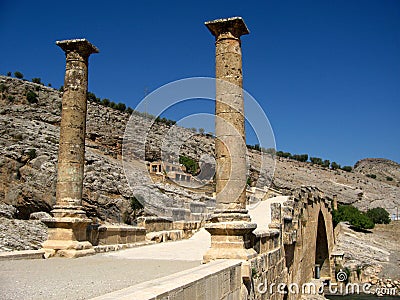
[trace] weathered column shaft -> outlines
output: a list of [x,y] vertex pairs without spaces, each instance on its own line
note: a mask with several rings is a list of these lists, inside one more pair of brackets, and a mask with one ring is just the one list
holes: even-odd
[[203,255],[203,263],[216,259],[242,259],[247,260],[257,255],[250,242],[249,235],[258,225],[250,222],[250,217],[247,213],[246,206],[246,155],[244,107],[242,84],[242,64],[240,36],[249,32],[241,17],[223,19],[207,22],[206,25],[216,39],[216,138],[215,142],[216,170],[216,200],[217,204],[215,212],[205,227],[211,235],[211,248]]
[[90,54],[99,52],[97,48],[84,39],[60,41],[56,43],[66,52],[66,67],[62,105],[58,159],[58,168],[56,194],[56,204],[52,211],[53,217],[41,220],[48,226],[48,238],[42,245],[47,257],[53,256],[76,257],[94,254],[95,252],[91,243],[87,240],[86,231],[87,225],[92,222],[86,215],[82,207],[82,197],[85,155],[85,133],[86,125],[88,70],[88,59]]
[[241,18],[231,18],[231,19],[211,21],[206,24],[216,39],[216,141],[215,150],[217,167],[216,172],[217,211],[234,212],[244,212],[246,204],[246,155],[244,105],[242,87],[242,60],[240,36],[244,34],[248,34],[248,29]]
[[88,79],[88,58],[90,53],[84,52],[80,53],[66,50],[66,68],[64,86],[64,91],[62,101],[62,113],[60,129],[60,137],[58,159],[58,171],[56,195],[56,203],[60,206],[80,206],[82,197],[85,154],[85,136],[86,120],[87,102],[86,98]]

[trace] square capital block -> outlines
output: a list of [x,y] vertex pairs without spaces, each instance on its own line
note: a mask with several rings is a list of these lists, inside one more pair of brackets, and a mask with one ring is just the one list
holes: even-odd
[[56,41],[56,45],[57,45],[67,53],[70,52],[75,52],[88,57],[90,54],[99,52],[98,48],[96,47],[87,40],[85,39],[70,39],[72,40],[68,40]]
[[213,20],[211,21],[205,22],[205,24],[210,31],[216,38],[220,35],[226,33],[230,33],[237,38],[241,38],[239,37],[243,35],[249,34],[249,31],[244,21],[241,17],[232,17],[230,18]]

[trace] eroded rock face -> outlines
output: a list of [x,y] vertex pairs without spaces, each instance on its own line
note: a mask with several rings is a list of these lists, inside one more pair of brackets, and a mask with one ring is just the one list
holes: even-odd
[[[55,202],[55,188],[56,184],[59,130],[62,94],[57,90],[40,85],[8,77],[0,76],[0,83],[3,87],[0,96],[0,201],[16,208],[15,218],[28,219],[31,214],[37,212],[50,212]],[[89,101],[87,119],[85,165],[83,197],[83,204],[89,217],[115,222],[132,222],[137,215],[133,215],[131,202],[134,192],[130,187],[124,173],[121,160],[123,139],[126,126],[130,115]],[[180,147],[185,154],[194,158],[213,153],[214,149],[211,138],[204,135],[195,135],[188,129],[178,129],[180,135],[186,141]],[[155,207],[175,203],[177,208],[189,208],[190,200],[198,200],[199,196],[195,193],[177,186],[172,189],[179,191],[175,200],[172,192],[159,198],[156,193],[149,193],[150,197],[146,200]],[[167,125],[159,123],[149,133],[147,158],[151,160],[160,159],[160,149],[165,133],[168,129]],[[137,125],[135,139],[141,139],[148,133],[140,132],[143,119],[140,115],[132,115],[133,123]],[[131,176],[136,179],[139,186],[145,183],[143,169],[133,167]],[[37,94],[38,103],[28,103],[26,96],[28,90]],[[145,209],[139,213],[151,215],[155,214],[154,209]],[[158,187],[150,185],[148,189],[156,191]],[[165,145],[173,148],[177,145]],[[165,190],[171,189],[166,186]]]
[[[400,247],[400,221],[393,221],[389,224],[377,224],[373,230],[365,232],[357,232],[351,229],[349,225],[341,222],[336,229],[337,233],[335,251],[343,252],[345,261],[342,266],[351,269],[355,281],[369,282],[376,285],[379,278],[385,278],[400,279],[400,255],[398,250]],[[357,270],[362,271],[357,275]]]
[[[0,75],[0,85],[5,86],[0,93],[0,202],[12,205],[19,210],[14,217],[28,219],[31,213],[41,211],[49,212],[55,202],[55,186],[57,170],[57,158],[61,104],[61,93],[57,90],[40,85]],[[94,217],[101,220],[118,221],[133,219],[130,203],[134,193],[129,187],[121,163],[122,143],[129,114],[90,102],[88,106],[83,203],[89,217]],[[395,178],[391,184],[370,178],[361,173],[328,170],[306,163],[280,158],[276,162],[275,176],[271,178],[272,171],[264,171],[258,178],[260,166],[260,153],[254,150],[248,150],[248,166],[250,178],[258,179],[258,186],[263,187],[272,181],[272,186],[288,194],[301,185],[316,185],[329,197],[337,194],[338,203],[352,203],[362,209],[379,206],[389,209],[400,206],[400,189]],[[179,147],[185,155],[198,159],[205,154],[214,155],[214,139],[206,135],[195,134],[189,130],[179,129],[180,134],[185,142]],[[184,209],[190,209],[190,205],[185,205],[191,201],[210,202],[187,189],[175,186],[160,186],[150,185],[148,189],[161,188],[172,204],[185,202]],[[160,149],[165,133],[169,128],[164,123],[159,123],[149,132],[147,158],[151,160],[160,159]],[[137,125],[137,135],[133,138],[140,139],[147,133],[140,132],[143,119],[140,115],[132,115],[132,122]],[[34,91],[38,96],[38,103],[28,103],[26,96],[27,91]],[[134,177],[140,182],[145,175],[140,169],[133,167]],[[272,159],[268,154],[263,156],[269,168],[275,166]],[[154,206],[160,205],[159,197],[153,196],[150,201],[154,202]],[[176,149],[175,140],[169,140],[168,148]],[[141,213],[153,214],[150,210]]]
[[29,250],[37,249],[41,248],[41,243],[47,239],[47,227],[39,220],[21,220],[13,218],[19,213],[16,208],[10,205],[4,204],[0,204],[0,251]]

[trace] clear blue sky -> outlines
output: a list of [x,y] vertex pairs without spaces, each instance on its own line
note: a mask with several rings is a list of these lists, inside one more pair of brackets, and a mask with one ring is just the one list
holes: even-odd
[[204,25],[204,21],[223,17],[242,16],[252,33],[242,38],[244,79],[244,88],[253,95],[264,109],[273,127],[278,149],[295,153],[304,153],[336,161],[343,165],[352,165],[359,159],[367,157],[384,157],[400,162],[400,0],[272,1],[54,1],[0,1],[0,74],[20,70],[27,79],[38,77],[57,88],[63,84],[65,62],[63,53],[53,42],[61,39],[85,37],[99,48],[100,53],[90,57],[89,90],[99,96],[134,107],[143,98],[145,89],[151,91],[171,81],[194,76],[214,76],[214,40]]

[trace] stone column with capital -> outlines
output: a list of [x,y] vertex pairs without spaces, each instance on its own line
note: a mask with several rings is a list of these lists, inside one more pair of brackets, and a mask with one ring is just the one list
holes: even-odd
[[66,68],[62,101],[62,106],[58,160],[56,195],[56,203],[52,211],[53,218],[43,220],[49,228],[48,240],[42,245],[48,256],[54,256],[75,257],[94,254],[94,249],[90,242],[86,240],[86,226],[92,222],[87,217],[82,206],[82,200],[85,154],[85,135],[86,127],[88,72],[88,59],[91,54],[99,52],[97,48],[85,39],[68,40],[58,41],[55,43],[66,53]]
[[252,223],[246,209],[246,179],[247,175],[246,162],[245,123],[242,83],[243,79],[242,72],[241,36],[249,33],[248,29],[241,17],[234,18],[222,19],[206,22],[206,26],[215,37],[216,53],[216,113],[215,130],[216,134],[215,145],[216,167],[216,210],[206,228],[211,234],[211,247],[203,257],[204,263],[211,260],[228,258],[237,259],[248,259],[256,256],[256,252],[251,247],[248,236],[256,228],[256,224]]

